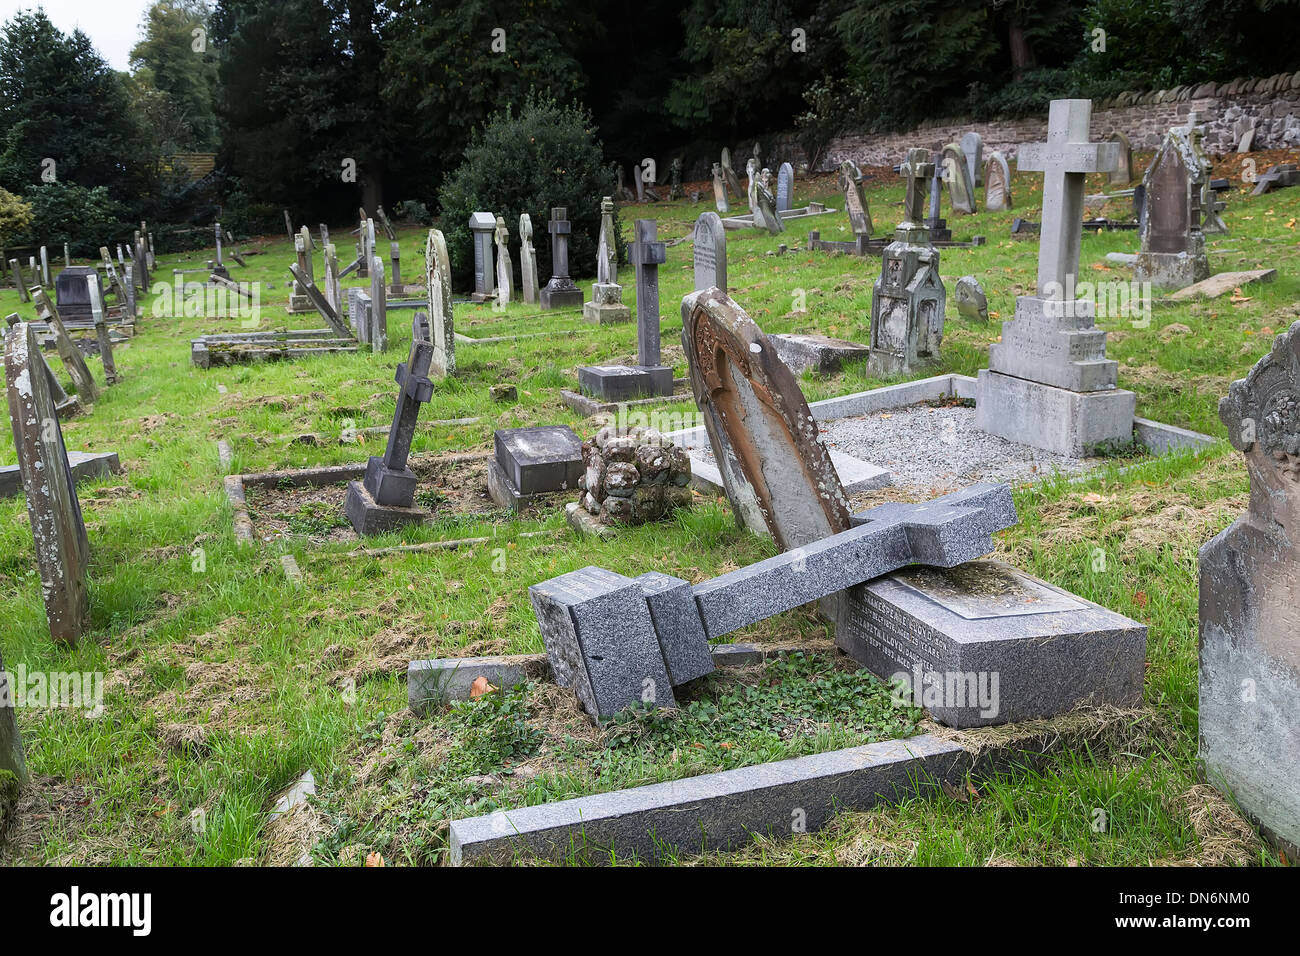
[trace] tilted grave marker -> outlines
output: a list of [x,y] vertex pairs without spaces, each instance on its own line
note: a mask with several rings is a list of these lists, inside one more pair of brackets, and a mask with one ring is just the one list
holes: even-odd
[[114,385],[120,381],[112,351],[111,336],[108,329],[98,283],[98,276],[87,278],[88,295],[100,354],[107,384]]
[[521,243],[521,277],[523,301],[530,304],[540,304],[540,286],[537,267],[536,253],[533,243],[533,228],[530,215],[525,213],[520,215],[519,228]]
[[1105,357],[1106,331],[1095,327],[1095,304],[1090,300],[1067,298],[1077,282],[1085,174],[1113,169],[1117,147],[1112,143],[1089,143],[1090,100],[1053,100],[1050,109],[1047,143],[1021,145],[1018,161],[1020,171],[1044,171],[1043,208],[1036,295],[1018,297],[1014,319],[1003,324],[1001,341],[990,347],[989,368],[979,372],[975,427],[990,434],[1073,457],[1084,457],[1105,446],[1126,444],[1132,440],[1136,395],[1117,388],[1117,363]]
[[39,367],[39,344],[31,323],[20,323],[10,329],[5,341],[5,360],[10,418],[33,536],[42,592],[51,635],[56,641],[74,642],[89,628],[90,618],[86,571],[89,560],[89,544],[48,380]]
[[1248,510],[1200,550],[1199,752],[1207,780],[1234,800],[1291,859],[1300,859],[1300,790],[1294,784],[1300,762],[1300,545],[1295,534],[1300,525],[1300,325],[1299,321],[1275,340],[1272,350],[1244,378],[1233,383],[1218,409],[1232,445],[1245,456],[1251,491]]
[[496,282],[497,292],[496,303],[498,307],[505,308],[514,297],[513,280],[513,270],[508,245],[509,233],[503,216],[497,216],[494,233],[496,256]]
[[373,352],[387,351],[388,343],[387,312],[387,301],[384,278],[384,267],[382,258],[378,255],[374,255],[371,260],[370,277],[371,284],[370,297],[370,313],[371,319],[369,339]]
[[20,301],[25,303],[30,301],[30,297],[21,269],[20,261],[16,258],[9,259],[9,266],[12,278],[18,290]]
[[716,211],[724,215],[730,213],[730,207],[727,194],[727,187],[720,162],[712,165],[712,181]]
[[93,403],[98,398],[98,388],[80,350],[71,338],[63,324],[55,307],[49,300],[44,290],[33,289],[38,318],[47,323],[54,335],[57,349],[61,359],[73,382],[77,395],[83,404]]
[[444,236],[440,230],[430,229],[427,237],[425,251],[427,296],[429,303],[429,321],[433,350],[430,367],[431,373],[440,378],[455,374],[455,343],[450,263]]
[[846,209],[849,217],[851,230],[856,237],[870,238],[874,228],[863,187],[861,170],[850,160],[846,160],[840,165],[839,184],[844,194]]
[[414,507],[417,478],[407,465],[417,424],[420,405],[429,401],[433,393],[433,384],[428,376],[434,352],[432,343],[428,339],[429,328],[428,317],[417,312],[413,320],[413,339],[407,361],[399,364],[394,378],[400,387],[394,418],[383,457],[370,456],[363,481],[349,481],[345,510],[355,530],[364,535],[382,533],[425,520],[429,513]]

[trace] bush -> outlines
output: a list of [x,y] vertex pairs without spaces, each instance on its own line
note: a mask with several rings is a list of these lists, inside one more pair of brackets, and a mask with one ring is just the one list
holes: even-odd
[[223,227],[235,235],[244,236],[281,233],[284,229],[283,207],[276,204],[256,201],[245,190],[242,184],[234,177],[225,182],[226,191],[220,217]]
[[449,175],[440,193],[442,229],[448,244],[454,278],[460,282],[473,281],[473,252],[468,220],[474,211],[489,211],[504,218],[511,235],[512,248],[517,248],[519,215],[526,212],[532,219],[540,282],[545,283],[551,274],[550,238],[547,228],[551,207],[566,207],[572,226],[569,247],[570,274],[576,277],[594,275],[602,196],[613,195],[614,169],[603,164],[601,143],[596,139],[590,114],[579,105],[560,106],[554,100],[531,93],[517,115],[508,108],[490,117],[484,129],[474,134],[461,165]]
[[8,247],[14,244],[14,237],[27,233],[33,219],[33,211],[31,205],[18,196],[0,187],[0,248]]
[[24,197],[32,211],[32,219],[27,228],[9,237],[10,247],[36,247],[43,244],[53,248],[67,241],[74,256],[97,259],[100,246],[112,246],[129,238],[138,226],[124,220],[122,207],[110,198],[108,189],[103,186],[88,188],[69,182],[59,181],[30,186]]

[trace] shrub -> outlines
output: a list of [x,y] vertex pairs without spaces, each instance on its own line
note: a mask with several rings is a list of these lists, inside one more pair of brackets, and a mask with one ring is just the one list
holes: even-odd
[[551,273],[550,237],[547,228],[550,207],[566,207],[572,226],[569,247],[570,274],[578,277],[594,275],[602,196],[613,195],[614,177],[612,167],[604,165],[590,114],[578,104],[561,106],[552,99],[531,93],[517,114],[508,107],[489,118],[485,127],[473,136],[462,163],[449,175],[440,192],[442,229],[447,240],[454,278],[461,282],[473,278],[473,252],[468,220],[474,211],[489,211],[504,218],[511,235],[512,248],[517,248],[519,216],[527,211],[532,220],[540,281],[545,284]]
[[20,197],[0,187],[0,248],[12,245],[15,237],[27,233],[33,218],[32,206]]
[[27,227],[9,238],[9,245],[35,247],[43,244],[55,246],[67,241],[74,256],[95,258],[101,246],[110,246],[132,235],[133,225],[123,220],[121,206],[111,199],[107,187],[87,188],[74,183],[59,181],[30,186],[23,197],[32,209],[32,218]]

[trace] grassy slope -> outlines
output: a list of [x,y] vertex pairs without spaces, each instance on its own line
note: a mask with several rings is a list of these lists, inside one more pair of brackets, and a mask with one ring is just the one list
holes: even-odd
[[[21,499],[0,502],[0,595],[7,620],[3,649],[8,667],[107,672],[105,716],[25,711],[19,717],[36,781],[5,857],[12,861],[224,863],[263,855],[262,821],[270,796],[309,766],[344,792],[357,784],[354,761],[377,743],[400,755],[420,729],[392,718],[405,707],[404,662],[412,656],[542,651],[526,595],[528,584],[590,563],[633,575],[652,568],[695,579],[764,557],[771,545],[735,530],[724,507],[710,501],[672,523],[626,530],[604,543],[569,538],[556,508],[515,521],[503,515],[405,531],[405,541],[492,534],[498,547],[373,558],[343,558],[347,544],[316,548],[299,538],[245,551],[235,548],[214,447],[219,437],[233,442],[237,472],[348,462],[383,449],[374,438],[368,447],[289,445],[292,435],[388,423],[393,407],[392,369],[409,345],[409,311],[390,316],[391,352],[202,372],[189,365],[188,340],[199,331],[234,331],[239,321],[145,316],[137,338],[116,354],[125,382],[105,391],[93,412],[63,425],[69,448],[118,450],[128,474],[80,488],[92,546],[93,632],[74,649],[52,645],[45,624],[26,513]],[[1244,507],[1245,471],[1225,447],[1215,456],[1152,461],[1127,474],[1103,473],[1084,486],[1043,487],[1017,493],[1022,525],[1002,536],[1000,550],[1028,570],[1151,625],[1147,701],[1160,715],[1155,757],[1098,760],[1078,751],[963,800],[961,795],[846,817],[826,832],[733,855],[732,861],[1137,862],[1158,859],[1273,859],[1242,836],[1222,851],[1232,816],[1195,784],[1196,548]],[[1226,217],[1232,233],[1209,242],[1216,270],[1276,266],[1278,281],[1248,290],[1248,301],[1159,307],[1150,329],[1107,320],[1122,385],[1138,392],[1140,415],[1218,435],[1216,399],[1269,347],[1270,335],[1300,317],[1300,188],[1256,199],[1233,193]],[[493,428],[559,422],[584,426],[557,402],[579,364],[634,359],[635,329],[627,325],[514,343],[458,347],[459,377],[440,384],[422,419],[481,418],[475,425],[422,429],[414,451],[488,450]],[[816,331],[866,341],[876,260],[770,251],[807,238],[804,226],[779,238],[752,232],[728,233],[731,292],[766,331]],[[944,276],[977,275],[988,291],[991,312],[1009,318],[1016,294],[1033,285],[1037,244],[1006,239],[1013,214],[1037,219],[1041,177],[1015,178],[1016,211],[951,219],[957,237],[983,232],[988,246],[942,252]],[[386,850],[390,857],[427,858],[376,835],[393,812],[418,819],[422,839],[437,844],[439,825],[406,796],[399,809],[385,803],[382,789],[369,791],[359,822],[327,805],[328,846]],[[283,314],[291,245],[271,238],[236,279],[270,282],[262,328],[317,324]],[[685,371],[674,304],[690,285],[690,245],[673,245],[661,271],[665,360]],[[961,321],[950,303],[943,358],[946,370],[975,374],[999,328]],[[458,308],[457,328],[471,336],[578,326],[569,319],[537,319],[517,304],[500,316],[484,306]],[[622,217],[655,216],[663,239],[684,237],[705,205],[678,203],[625,209]],[[742,635],[746,640],[826,636],[810,614],[795,612]],[[1134,249],[1133,232],[1085,237],[1082,272],[1121,278],[1101,265],[1106,251]],[[881,384],[856,366],[833,378],[803,383],[810,400]],[[903,189],[895,179],[867,191],[879,228],[897,220]],[[403,230],[404,275],[421,274],[421,234]],[[796,187],[796,199],[842,205],[825,179]],[[486,387],[500,380],[519,384],[519,404],[509,409],[490,402]],[[298,587],[286,580],[275,555],[294,552],[306,578]],[[828,239],[845,230],[839,214],[810,222]],[[2,290],[0,309],[31,315],[12,290]],[[206,814],[206,831],[193,834],[188,815],[198,807]],[[1107,832],[1092,832],[1094,808],[1110,813]],[[0,460],[14,461],[8,433],[0,439]],[[168,255],[158,273],[193,263]],[[202,547],[205,567],[197,572],[190,552]]]

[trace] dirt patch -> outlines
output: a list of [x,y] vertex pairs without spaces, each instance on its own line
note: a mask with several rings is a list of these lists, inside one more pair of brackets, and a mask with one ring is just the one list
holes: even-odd
[[[295,536],[305,537],[315,543],[359,540],[344,511],[348,482],[340,481],[318,486],[292,486],[286,481],[283,486],[246,485],[245,492],[256,537],[263,540]],[[418,478],[415,506],[429,512],[431,521],[456,515],[492,516],[500,511],[487,493],[486,456],[458,453],[410,459],[409,466]]]
[[[20,791],[4,841],[0,848],[0,865],[37,864],[47,866],[106,866],[120,861],[143,847],[158,846],[158,834],[143,834],[146,829],[162,829],[161,820],[172,810],[168,800],[156,792],[153,798],[155,810],[116,819],[110,827],[103,809],[108,795],[88,784],[46,776],[34,778]],[[51,857],[44,854],[44,847],[51,842],[58,842],[61,851]]]

